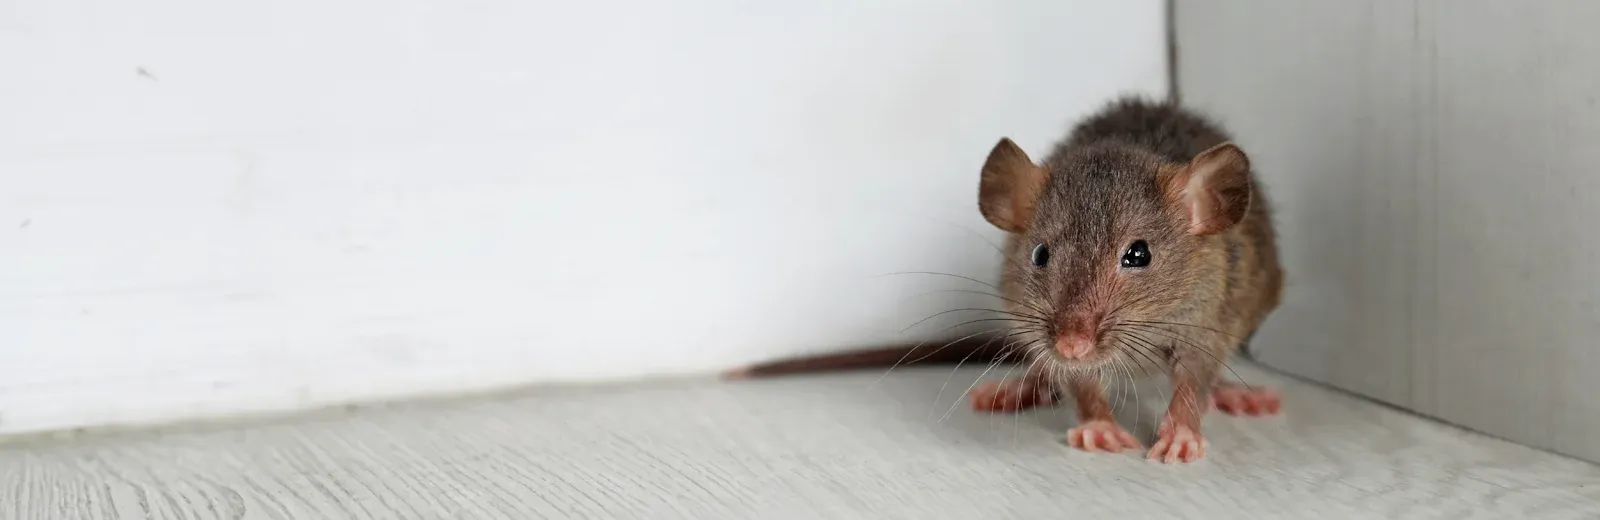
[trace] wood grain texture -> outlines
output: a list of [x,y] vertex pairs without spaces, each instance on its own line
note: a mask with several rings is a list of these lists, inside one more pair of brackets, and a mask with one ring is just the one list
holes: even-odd
[[1251,156],[1276,204],[1288,285],[1283,306],[1258,334],[1260,361],[1279,368],[1517,442],[1600,462],[1600,406],[1591,386],[1600,358],[1594,339],[1600,330],[1600,236],[1592,224],[1600,217],[1600,146],[1600,72],[1589,64],[1600,62],[1599,3],[1581,0],[1535,2],[1407,0],[1243,0],[1179,2],[1177,16],[1184,99],[1222,118]]
[[[679,381],[614,388],[550,389],[497,398],[395,405],[264,423],[85,436],[76,439],[20,441],[0,447],[0,519],[137,519],[774,518],[1594,518],[1600,515],[1600,467],[1485,437],[1240,366],[1248,382],[1285,388],[1288,415],[1271,419],[1207,418],[1211,457],[1187,468],[1162,466],[1133,455],[1090,455],[1062,445],[1071,410],[1051,409],[1023,415],[977,415],[957,399],[982,370],[899,370],[879,382],[875,372],[754,382]],[[1166,390],[1151,381],[1112,394],[1124,421],[1148,442]]]

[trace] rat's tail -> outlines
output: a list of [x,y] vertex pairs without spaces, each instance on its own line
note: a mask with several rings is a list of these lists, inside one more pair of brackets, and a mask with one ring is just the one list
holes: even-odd
[[1021,361],[1022,352],[993,338],[969,338],[949,343],[931,342],[924,344],[871,349],[865,349],[798,357],[763,362],[722,373],[724,379],[751,379],[796,374],[893,367],[900,366],[973,362],[986,364],[998,361]]

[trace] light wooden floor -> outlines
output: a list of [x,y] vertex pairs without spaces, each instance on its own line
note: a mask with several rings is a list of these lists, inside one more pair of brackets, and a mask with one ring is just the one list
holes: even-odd
[[[1209,418],[1210,458],[1196,465],[1172,468],[1129,455],[1093,455],[1071,451],[1059,442],[1071,421],[1065,409],[1018,416],[975,415],[955,400],[981,372],[968,368],[955,373],[942,369],[898,370],[876,385],[877,372],[733,384],[701,380],[605,388],[549,389],[493,398],[386,406],[250,425],[212,426],[14,442],[0,448],[0,515],[7,519],[80,519],[741,518],[1084,518],[1600,518],[1600,468],[1483,437],[1241,367],[1249,382],[1285,387],[1287,416],[1274,419]],[[1126,421],[1147,437],[1162,399],[1154,385],[1139,387],[1142,406],[1124,405]]]

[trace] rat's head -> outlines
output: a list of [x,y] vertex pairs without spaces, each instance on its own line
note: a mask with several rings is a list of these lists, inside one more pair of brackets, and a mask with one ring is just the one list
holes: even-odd
[[1078,147],[1039,166],[1009,139],[1002,139],[990,154],[983,169],[980,190],[980,211],[990,223],[1013,234],[1013,245],[1007,253],[1006,292],[1016,312],[1038,318],[1020,333],[1027,343],[1048,349],[1066,366],[1097,367],[1113,356],[1138,356],[1158,334],[1147,334],[1154,323],[1181,320],[1197,309],[1184,303],[1207,297],[1202,292],[1219,290],[1225,276],[1227,251],[1216,236],[1242,221],[1250,206],[1251,192],[1248,158],[1238,147],[1228,142],[1204,151],[1187,163],[1170,163],[1151,153],[1129,146],[1101,145]]

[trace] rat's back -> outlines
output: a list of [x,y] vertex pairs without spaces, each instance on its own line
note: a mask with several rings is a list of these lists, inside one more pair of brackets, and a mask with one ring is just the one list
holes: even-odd
[[1118,142],[1150,150],[1174,163],[1185,163],[1207,149],[1232,139],[1218,125],[1205,117],[1173,103],[1129,96],[1115,100],[1077,125],[1068,137],[1054,148],[1052,155],[1060,155],[1068,149],[1093,144]]

